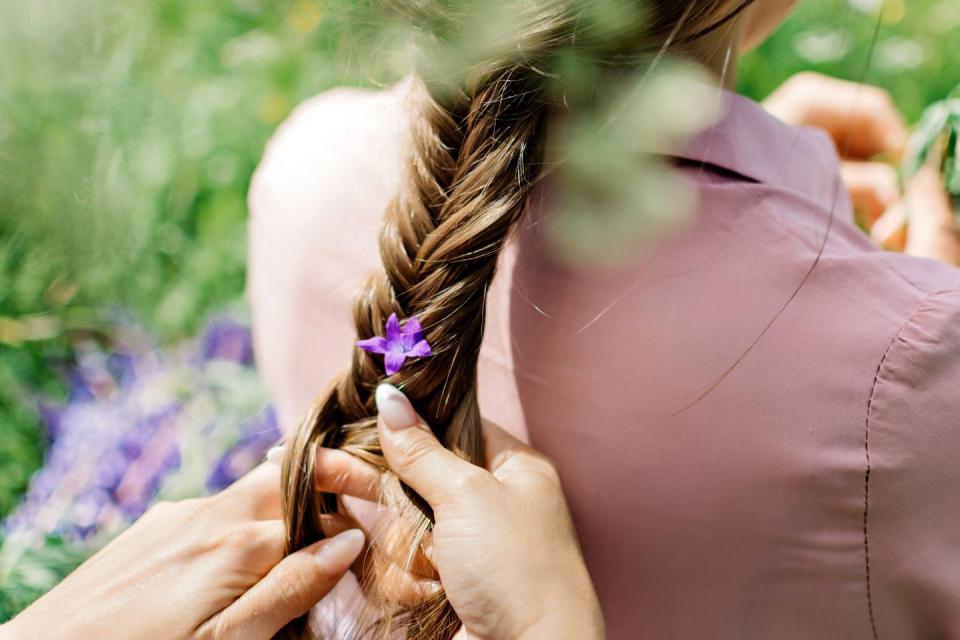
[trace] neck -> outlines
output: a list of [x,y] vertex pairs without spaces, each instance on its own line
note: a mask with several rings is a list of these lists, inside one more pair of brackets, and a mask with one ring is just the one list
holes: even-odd
[[741,47],[741,20],[732,21],[730,25],[719,29],[687,47],[688,55],[694,60],[702,65],[715,76],[717,82],[727,89],[734,90],[737,82],[739,55]]

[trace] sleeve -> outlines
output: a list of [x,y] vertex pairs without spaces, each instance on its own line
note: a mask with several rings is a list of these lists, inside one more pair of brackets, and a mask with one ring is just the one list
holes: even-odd
[[880,363],[867,412],[865,439],[867,466],[864,482],[864,548],[867,603],[875,638],[960,638],[960,288],[931,294],[894,339]]

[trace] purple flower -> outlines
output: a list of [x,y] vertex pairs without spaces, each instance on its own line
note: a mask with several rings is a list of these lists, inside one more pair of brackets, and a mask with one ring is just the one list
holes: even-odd
[[253,360],[253,349],[250,329],[242,324],[228,317],[213,320],[202,337],[202,355],[205,360],[218,359],[230,360],[243,365],[250,365]]
[[268,449],[279,441],[282,436],[274,411],[269,407],[265,412],[249,421],[242,427],[243,435],[220,459],[206,480],[206,488],[211,491],[219,491],[230,485],[261,462]]
[[431,356],[432,350],[423,333],[419,320],[414,316],[408,319],[402,327],[395,313],[392,313],[386,323],[386,337],[376,336],[372,338],[358,341],[355,345],[367,352],[384,355],[386,375],[392,375],[398,372],[403,365],[406,358],[421,358]]

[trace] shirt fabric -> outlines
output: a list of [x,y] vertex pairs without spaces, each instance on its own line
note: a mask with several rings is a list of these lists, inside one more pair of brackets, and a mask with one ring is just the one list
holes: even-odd
[[[531,211],[503,255],[487,304],[488,314],[479,370],[481,412],[552,457],[560,472],[589,568],[602,604],[610,638],[747,638],[890,639],[960,638],[960,269],[878,250],[854,225],[832,141],[820,131],[785,125],[745,98],[726,93],[724,118],[677,155],[702,205],[686,227],[619,268],[574,269],[558,259],[540,232],[539,211]],[[382,213],[399,182],[408,128],[405,85],[387,91],[333,90],[303,104],[273,137],[251,188],[249,283],[257,358],[286,429],[294,428],[316,394],[349,362],[355,336],[351,318],[352,299],[364,277],[380,268],[376,242]]]

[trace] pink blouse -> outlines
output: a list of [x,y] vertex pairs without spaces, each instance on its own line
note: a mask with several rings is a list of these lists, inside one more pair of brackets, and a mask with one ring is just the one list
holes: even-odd
[[[540,234],[535,211],[509,246],[488,299],[488,320],[480,367],[481,411],[553,457],[561,473],[612,638],[817,638],[856,639],[960,638],[960,269],[877,250],[854,225],[831,141],[820,131],[786,126],[746,99],[729,95],[724,119],[679,156],[708,168],[685,170],[700,189],[701,211],[692,224],[623,268],[573,270],[557,260]],[[293,428],[315,394],[349,361],[354,335],[349,309],[362,277],[378,268],[376,241],[380,215],[398,182],[407,127],[403,85],[390,91],[334,90],[302,105],[271,141],[251,188],[249,297],[253,310],[257,357],[286,428]]]

